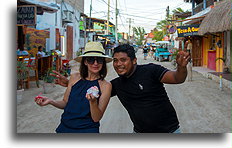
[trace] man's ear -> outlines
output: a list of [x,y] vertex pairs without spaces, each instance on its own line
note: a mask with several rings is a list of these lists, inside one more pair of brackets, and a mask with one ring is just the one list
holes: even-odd
[[134,58],[132,62],[133,62],[133,65],[137,64],[137,58]]

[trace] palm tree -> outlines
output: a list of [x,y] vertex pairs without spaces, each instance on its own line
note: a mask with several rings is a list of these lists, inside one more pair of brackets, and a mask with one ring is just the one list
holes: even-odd
[[138,45],[142,45],[142,41],[144,40],[144,36],[146,33],[143,27],[136,27],[138,28],[134,27],[133,28],[133,32],[134,30],[136,43]]
[[[153,31],[153,34],[156,36],[152,39],[159,41],[162,40],[165,35],[167,35],[167,26],[169,23],[169,21],[168,20],[172,18],[172,17],[171,13],[166,20],[162,20],[157,23],[156,25],[156,29],[157,30]],[[187,11],[185,11],[181,8],[180,7],[175,9],[171,12],[174,14],[180,13],[179,14],[189,13],[188,9]],[[185,17],[184,18],[180,18],[180,19],[184,19]]]
[[[183,14],[181,17],[177,17],[180,18],[182,20],[186,18],[187,17],[189,16],[187,15],[183,15],[188,13],[192,13],[191,12],[187,10],[188,11],[184,11],[182,8],[178,7],[180,8],[177,8],[172,11],[173,15],[182,14]],[[190,14],[190,15],[191,15],[192,14]]]
[[178,7],[180,8],[177,8],[171,11],[174,13],[184,13],[185,12],[182,8]]

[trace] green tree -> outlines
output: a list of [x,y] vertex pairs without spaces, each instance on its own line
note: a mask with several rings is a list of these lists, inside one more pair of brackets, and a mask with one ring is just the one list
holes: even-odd
[[144,40],[144,36],[146,33],[143,27],[133,27],[133,30],[135,34],[135,40],[137,45],[142,45],[142,41]]
[[[190,12],[188,11],[189,10],[185,11],[179,7],[180,8],[177,8],[173,10],[172,9],[172,13],[174,13],[168,16],[167,20],[162,20],[158,22],[157,21],[156,27],[153,32],[153,33],[155,37],[154,36],[153,40],[160,41],[162,40],[165,35],[169,35],[167,33],[167,26],[169,23],[168,19],[169,20],[171,20],[172,16],[175,12],[176,13],[186,13]],[[182,18],[180,19],[184,19],[186,18]]]
[[[179,7],[173,10],[172,9],[172,13],[184,13],[185,11],[181,8]],[[187,10],[186,12],[188,12]]]
[[162,40],[164,36],[164,32],[163,31],[159,31],[157,30],[153,32],[154,36],[153,40],[160,41]]
[[172,9],[172,13],[187,13],[191,11],[187,10],[186,11],[179,7],[177,8],[173,10]]
[[158,22],[157,21],[156,27],[153,32],[154,36],[153,40],[160,41],[161,41],[166,34],[167,32],[167,27],[166,27],[168,22],[166,21],[168,20],[162,20]]

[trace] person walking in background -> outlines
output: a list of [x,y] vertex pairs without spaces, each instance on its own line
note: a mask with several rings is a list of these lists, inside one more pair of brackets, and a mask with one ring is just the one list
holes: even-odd
[[68,86],[65,92],[63,100],[58,101],[45,97],[39,96],[35,98],[35,101],[38,105],[43,106],[50,104],[59,109],[65,109],[61,117],[61,121],[59,125],[56,130],[57,133],[99,133],[99,128],[100,124],[99,122],[103,115],[108,104],[111,92],[112,87],[111,83],[107,82],[105,78],[107,74],[107,70],[106,63],[112,62],[112,58],[105,56],[104,50],[100,42],[90,42],[86,44],[84,54],[76,58],[77,62],[80,62],[80,72],[72,74],[69,81]]
[[152,45],[149,47],[151,48],[150,51],[150,57],[153,58],[154,57],[155,47],[156,46]]
[[187,51],[190,55],[190,61],[187,66],[188,73],[187,78],[188,76],[188,81],[192,81],[192,44],[190,40],[189,39],[187,46]]
[[[176,112],[170,101],[166,91],[163,84],[179,84],[184,82],[186,78],[187,74],[186,66],[190,58],[189,53],[182,51],[178,53],[176,61],[178,65],[176,71],[171,71],[165,68],[160,65],[155,64],[137,65],[137,59],[135,55],[135,51],[133,47],[128,44],[123,44],[125,45],[120,45],[114,49],[113,58],[113,66],[119,77],[111,80],[112,88],[111,97],[117,95],[120,101],[127,111],[134,126],[134,133],[180,133],[180,127]],[[63,82],[62,84],[69,84],[68,80],[63,78],[58,75],[59,81],[56,83],[60,84],[59,82]]]
[[148,55],[148,50],[147,46],[144,46],[143,51],[144,56],[144,60],[146,60]]

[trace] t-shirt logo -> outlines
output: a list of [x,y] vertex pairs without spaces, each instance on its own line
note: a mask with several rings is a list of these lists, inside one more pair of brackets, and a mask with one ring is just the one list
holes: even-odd
[[143,90],[143,87],[140,83],[139,86],[140,90]]

